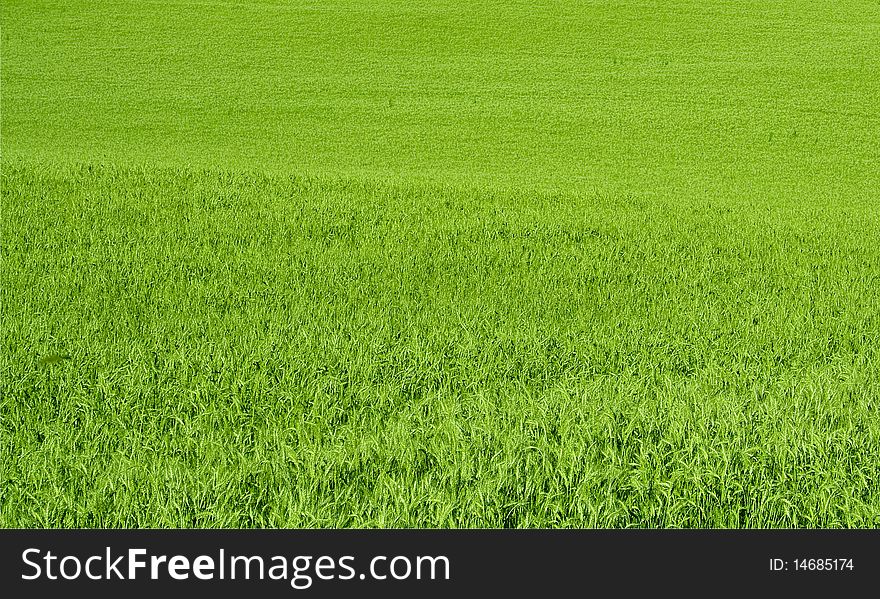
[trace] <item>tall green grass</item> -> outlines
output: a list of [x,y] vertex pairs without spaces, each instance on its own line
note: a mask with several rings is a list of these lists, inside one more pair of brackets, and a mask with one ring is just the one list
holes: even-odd
[[640,194],[517,193],[368,179],[301,177],[196,169],[63,167],[8,160],[3,166],[2,350],[0,354],[0,526],[877,526],[880,522],[880,213],[876,204],[820,206],[779,200],[749,206],[732,201],[678,203]]
[[0,6],[0,526],[880,526],[880,6],[876,1],[518,0],[138,1],[4,0]]

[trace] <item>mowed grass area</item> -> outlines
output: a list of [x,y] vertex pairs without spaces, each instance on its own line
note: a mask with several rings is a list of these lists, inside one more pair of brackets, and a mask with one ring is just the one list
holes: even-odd
[[424,526],[623,527],[880,526],[880,25],[877,2],[555,2],[299,2],[58,2],[5,0],[0,8],[0,112],[2,263],[0,270],[0,526]]
[[181,0],[4,0],[2,10],[3,153],[43,160],[178,167],[185,164],[297,174],[427,178],[453,184],[598,190],[625,194],[651,191],[672,194],[681,201],[713,195],[795,197],[810,203],[847,193],[874,194],[879,184],[880,5],[874,0],[815,2],[811,0],[427,0],[257,0],[252,2]]

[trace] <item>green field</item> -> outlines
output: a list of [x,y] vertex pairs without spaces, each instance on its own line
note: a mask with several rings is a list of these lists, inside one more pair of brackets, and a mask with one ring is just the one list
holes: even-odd
[[352,527],[878,527],[880,514],[880,5],[875,1],[428,1],[72,1],[1,0],[0,113],[2,260],[0,271],[0,527]]

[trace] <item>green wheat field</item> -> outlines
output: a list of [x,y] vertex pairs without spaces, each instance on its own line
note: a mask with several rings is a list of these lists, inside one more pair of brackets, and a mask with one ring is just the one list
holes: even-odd
[[2,0],[0,36],[2,230],[0,386],[0,527],[880,527],[880,4],[874,0],[607,0],[84,1]]

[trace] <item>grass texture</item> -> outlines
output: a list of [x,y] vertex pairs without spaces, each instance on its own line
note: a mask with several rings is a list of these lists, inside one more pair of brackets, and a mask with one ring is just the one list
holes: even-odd
[[865,2],[429,2],[59,2],[3,0],[0,64],[2,267],[0,271],[0,526],[404,527],[880,527],[880,45],[880,4]]

